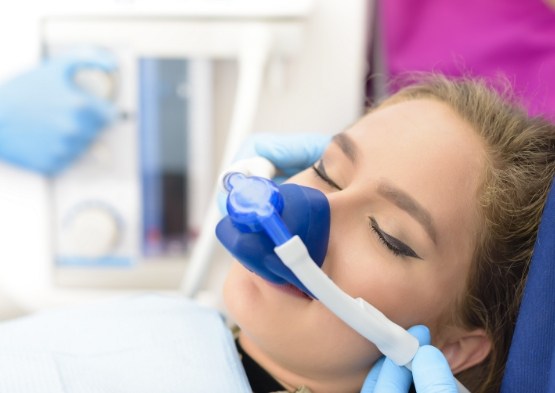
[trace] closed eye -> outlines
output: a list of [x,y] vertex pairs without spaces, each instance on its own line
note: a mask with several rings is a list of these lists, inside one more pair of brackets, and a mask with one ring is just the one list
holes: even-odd
[[329,177],[326,171],[323,163],[320,159],[317,163],[312,166],[312,168],[317,176],[326,183],[332,187],[338,190],[342,190],[343,189]]
[[379,226],[377,222],[374,217],[369,217],[370,221],[370,226],[373,231],[382,243],[396,256],[403,256],[421,259],[411,248],[404,243],[392,236],[383,231]]

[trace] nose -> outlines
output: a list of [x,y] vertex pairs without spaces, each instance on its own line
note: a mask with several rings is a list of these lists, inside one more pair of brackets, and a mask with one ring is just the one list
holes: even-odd
[[358,211],[360,217],[360,210],[355,208],[357,202],[357,195],[349,190],[345,189],[340,191],[325,193],[330,207],[330,214],[333,220],[331,225],[337,230],[348,230],[349,228],[348,223],[353,215]]
[[344,190],[335,192],[329,192],[325,194],[328,200],[330,211],[330,225],[328,245],[325,259],[321,269],[333,280],[334,272],[338,265],[338,261],[341,259],[340,252],[342,248],[348,247],[349,233],[352,232],[352,226],[348,223],[352,222],[351,216],[353,211],[352,206],[352,199],[347,191]]

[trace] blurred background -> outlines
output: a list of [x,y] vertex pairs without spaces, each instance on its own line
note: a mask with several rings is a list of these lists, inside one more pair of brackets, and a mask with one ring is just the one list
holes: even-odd
[[[216,178],[227,150],[236,149],[242,138],[253,132],[295,133],[300,132],[336,133],[351,124],[364,110],[373,2],[358,0],[281,1],[187,0],[66,2],[45,0],[21,2],[0,13],[0,47],[4,52],[0,66],[0,84],[46,60],[84,49],[103,49],[116,58],[117,68],[112,72],[81,70],[73,75],[75,85],[115,104],[118,118],[101,132],[89,148],[69,167],[54,176],[44,176],[7,163],[0,162],[0,318],[7,318],[50,307],[84,302],[116,294],[148,290],[178,292],[208,208]],[[216,262],[204,287],[217,292],[227,264]],[[224,261],[228,257],[217,252],[213,258]]]
[[219,290],[230,260],[213,239],[212,229],[217,213],[214,190],[216,179],[250,135],[258,133],[339,133],[358,118],[369,103],[398,88],[405,73],[420,71],[484,78],[501,89],[512,88],[528,112],[555,119],[555,0],[486,1],[478,0],[348,0],[100,0],[94,1],[24,0],[3,8],[0,14],[0,270],[0,318],[7,318],[50,307],[84,302],[117,294],[149,290],[184,294],[218,306]]

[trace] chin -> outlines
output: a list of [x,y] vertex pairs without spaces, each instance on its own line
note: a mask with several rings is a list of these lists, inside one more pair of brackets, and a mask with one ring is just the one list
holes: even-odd
[[268,282],[250,271],[238,262],[234,262],[224,283],[223,294],[226,308],[232,320],[245,332],[251,331],[256,335],[266,335],[272,332],[290,330],[289,321],[294,320],[299,320],[313,302],[305,296],[299,296]]
[[245,268],[236,261],[231,268],[224,284],[224,298],[230,317],[240,327],[242,337],[247,340],[247,346],[243,345],[245,349],[267,369],[276,370],[286,365],[289,370],[300,370],[302,375],[318,374],[323,371],[327,376],[339,372],[346,375],[358,372],[366,373],[368,368],[380,355],[375,347],[332,315],[318,302],[298,296],[276,288]]

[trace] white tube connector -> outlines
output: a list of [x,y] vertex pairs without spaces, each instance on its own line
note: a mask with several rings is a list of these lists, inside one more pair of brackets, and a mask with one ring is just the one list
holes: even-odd
[[219,176],[217,184],[220,192],[228,193],[224,188],[224,178],[230,173],[237,172],[249,177],[255,176],[270,179],[274,178],[277,172],[276,168],[272,162],[265,158],[260,156],[256,156],[240,160],[233,163],[223,172]]

